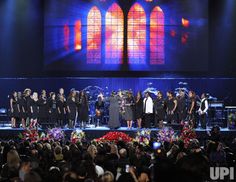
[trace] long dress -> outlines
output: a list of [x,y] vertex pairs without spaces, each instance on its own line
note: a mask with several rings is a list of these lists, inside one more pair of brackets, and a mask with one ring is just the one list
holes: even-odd
[[75,100],[76,99],[68,98],[66,103],[67,105],[67,107],[69,107],[70,112],[68,112],[68,119],[70,120],[75,121],[76,116],[77,112],[77,106]]
[[89,115],[88,111],[89,113],[88,108],[89,107],[88,104],[87,99],[84,97],[83,96],[80,100],[79,105],[79,120],[82,121],[86,121],[84,122],[88,121],[88,113]]
[[143,100],[141,97],[138,101],[138,102],[135,103],[135,119],[139,119],[143,117]]
[[19,101],[18,100],[12,97],[11,100],[12,98],[12,107],[13,111],[11,111],[11,117],[18,118],[19,118],[20,114],[19,109],[18,111]]
[[29,96],[27,96],[25,97],[26,101],[26,106],[27,110],[26,108],[27,116],[27,118],[31,118],[32,116],[30,115],[32,115],[30,107],[32,102],[32,98]]
[[49,113],[49,109],[48,102],[46,97],[40,97],[38,101],[39,109],[39,121],[41,124],[44,123],[48,122]]
[[125,119],[126,121],[130,121],[134,120],[134,101],[132,97],[127,97],[125,101]]
[[175,121],[176,117],[176,111],[173,112],[175,113],[171,113],[172,109],[173,110],[175,106],[174,100],[175,102],[175,98],[171,98],[173,99],[168,99],[166,100],[167,114],[167,122],[170,123]]
[[58,120],[59,120],[63,121],[65,118],[65,113],[64,113],[66,105],[66,102],[61,100],[57,100],[57,104],[58,114]]
[[36,120],[34,119],[38,119],[39,116],[39,112],[38,101],[36,101],[32,99],[31,98],[30,107],[32,107],[31,118],[31,119]]
[[110,100],[109,113],[109,119],[108,124],[109,128],[113,129],[118,128],[120,127],[119,114],[119,100],[117,96],[113,96],[115,97],[111,96],[109,100]]
[[[187,112],[188,110],[187,120],[193,123],[194,127],[197,127],[196,120],[197,115],[196,112],[197,105],[196,103],[196,99],[194,98],[189,98],[188,101],[188,105]],[[190,115],[189,113],[191,109],[192,103],[194,104],[192,111],[192,112]]]
[[178,121],[180,122],[184,120],[185,120],[186,116],[186,101],[185,97],[179,97],[181,96],[177,97],[177,111]]
[[52,98],[49,102],[50,117],[50,122],[54,124],[58,123],[57,122],[57,116],[58,118],[57,113],[58,115],[57,108],[57,103],[56,99],[53,100]]
[[26,119],[27,117],[27,113],[26,115],[27,109],[27,105],[25,97],[23,97],[19,99],[20,114],[20,118]]

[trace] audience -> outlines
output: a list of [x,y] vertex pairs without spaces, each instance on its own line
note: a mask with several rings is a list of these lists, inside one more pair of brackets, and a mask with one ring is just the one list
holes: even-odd
[[73,144],[69,142],[53,142],[45,141],[35,143],[25,142],[4,141],[0,142],[1,154],[0,152],[1,164],[0,172],[1,176],[0,181],[33,182],[101,182],[164,182],[168,181],[195,182],[201,182],[209,180],[209,166],[235,166],[235,148],[236,138],[232,141],[231,145],[227,147],[222,141],[217,130],[213,130],[211,136],[211,140],[205,141],[205,146],[201,146],[198,140],[192,140],[186,149],[183,142],[177,142],[171,143],[165,142],[159,150],[152,150],[152,147],[143,146],[137,143],[125,143],[121,141],[116,144],[105,142],[97,144],[92,144],[88,141],[78,144]]

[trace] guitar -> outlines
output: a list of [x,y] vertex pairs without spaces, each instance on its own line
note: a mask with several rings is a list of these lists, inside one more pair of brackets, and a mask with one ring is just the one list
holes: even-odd
[[103,111],[100,109],[99,111],[97,108],[95,112],[97,117],[100,117],[102,115]]

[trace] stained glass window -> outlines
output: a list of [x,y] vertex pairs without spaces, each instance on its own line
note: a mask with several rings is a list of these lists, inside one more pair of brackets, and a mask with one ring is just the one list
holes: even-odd
[[106,42],[105,47],[106,45],[106,58],[105,63],[108,64],[122,64],[123,57],[124,33],[124,17],[123,12],[120,7],[117,3],[114,3],[108,10],[106,14],[106,34],[105,38]]
[[93,7],[92,7],[88,14],[87,21],[87,63],[92,64],[100,64],[101,62],[101,14],[99,9],[95,6]]
[[131,8],[128,14],[128,54],[129,64],[145,64],[146,54],[146,16],[145,12],[143,8],[139,3],[135,3]]
[[79,19],[77,22],[76,20],[75,27],[75,41],[74,39],[75,43],[75,48],[74,46],[75,50],[81,50],[82,47],[81,42],[81,22]]
[[164,14],[162,10],[159,6],[156,6],[152,11],[150,17],[150,64],[164,64],[165,55],[164,48],[164,36],[165,38],[164,29]]

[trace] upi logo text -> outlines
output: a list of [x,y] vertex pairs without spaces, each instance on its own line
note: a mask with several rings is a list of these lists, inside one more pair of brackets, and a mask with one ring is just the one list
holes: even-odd
[[227,178],[229,178],[229,180],[233,180],[235,179],[234,172],[234,167],[228,167],[230,168],[224,167],[210,167],[210,176],[211,180],[223,180]]

